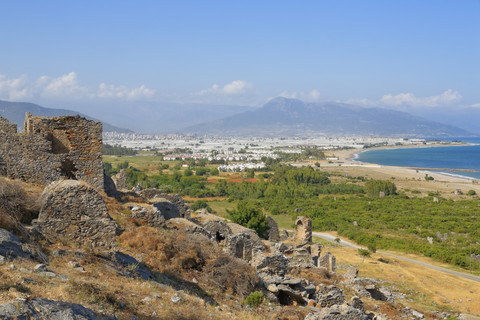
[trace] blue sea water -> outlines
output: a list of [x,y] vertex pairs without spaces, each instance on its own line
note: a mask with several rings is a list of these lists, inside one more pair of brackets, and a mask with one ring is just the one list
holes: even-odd
[[409,167],[444,169],[461,169],[476,170],[472,172],[441,170],[440,172],[453,175],[463,176],[476,179],[480,179],[480,140],[478,139],[459,139],[464,142],[470,143],[473,145],[461,146],[435,147],[417,148],[404,148],[394,149],[365,151],[360,153],[355,160],[368,163],[375,163],[381,165]]

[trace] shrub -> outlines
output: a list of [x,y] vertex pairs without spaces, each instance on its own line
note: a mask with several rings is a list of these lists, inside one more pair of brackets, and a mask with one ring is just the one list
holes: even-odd
[[264,296],[262,292],[260,291],[257,291],[250,293],[246,299],[245,300],[245,304],[255,308],[259,306],[263,301],[264,300]]
[[192,211],[196,211],[200,209],[207,208],[208,208],[208,205],[206,201],[204,200],[197,200],[190,206]]
[[217,295],[222,296],[226,293],[238,295],[243,299],[254,289],[258,282],[258,278],[253,268],[246,262],[240,259],[229,256],[205,236],[199,235],[193,235],[184,231],[167,232],[149,227],[143,226],[125,232],[119,237],[120,243],[136,253],[142,255],[146,265],[158,272],[163,272],[174,276],[183,275],[195,275],[199,281],[198,286],[202,288],[206,287]]
[[467,193],[467,195],[473,196],[476,195],[476,191],[474,190],[469,190]]
[[233,222],[237,223],[251,229],[255,230],[260,237],[266,238],[269,228],[266,216],[256,208],[252,205],[246,202],[242,201],[237,204],[237,208],[233,210],[227,210],[227,212]]

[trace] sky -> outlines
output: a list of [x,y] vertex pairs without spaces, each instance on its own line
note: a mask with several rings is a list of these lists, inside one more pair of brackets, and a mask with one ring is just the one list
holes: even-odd
[[392,107],[480,107],[480,0],[412,0],[258,1],[120,1],[91,1],[17,0],[0,2],[0,99],[38,103],[45,106],[67,108],[71,105],[90,105],[113,110],[116,103],[177,102],[258,106],[277,96],[297,98],[306,101],[336,101],[368,106]]

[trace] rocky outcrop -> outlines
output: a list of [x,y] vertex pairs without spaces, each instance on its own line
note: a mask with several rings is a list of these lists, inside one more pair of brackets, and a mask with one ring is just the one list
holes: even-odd
[[220,242],[226,239],[227,237],[232,235],[232,231],[228,225],[225,222],[221,221],[215,221],[211,220],[206,222],[202,225],[203,228],[212,234],[215,238],[217,242]]
[[160,210],[166,219],[175,218],[182,218],[189,219],[191,216],[191,210],[189,206],[185,204],[182,198],[177,194],[173,195],[164,193],[160,190],[156,189],[145,189],[138,192],[148,203],[152,204]]
[[280,236],[279,232],[278,225],[274,219],[269,216],[267,216],[267,222],[269,227],[268,234],[268,240],[273,241],[278,241],[280,240]]
[[95,320],[104,319],[99,317],[91,310],[86,308],[81,305],[77,304],[38,298],[34,298],[30,300],[18,300],[0,305],[0,319],[11,320],[25,320],[29,319],[34,320],[43,320],[47,319],[52,320]]
[[120,197],[120,193],[118,192],[115,184],[111,177],[110,177],[104,173],[104,190],[107,195],[118,199]]
[[93,248],[111,249],[115,247],[115,237],[119,232],[116,222],[112,220],[108,213],[105,203],[103,199],[94,188],[82,182],[74,180],[64,180],[54,182],[45,188],[40,198],[41,206],[39,217],[34,223],[35,228],[49,241],[66,241],[81,247],[87,246]]
[[14,235],[6,230],[0,228],[0,263],[17,258],[24,258],[33,259],[39,262],[45,263],[48,262],[48,257],[39,250],[35,249],[35,248],[22,243],[19,238]]
[[305,320],[366,320],[371,319],[370,316],[363,311],[355,308],[347,304],[340,305],[334,305],[330,307],[324,308],[318,312],[308,314],[305,318]]
[[30,252],[26,251],[23,247],[21,242],[18,237],[14,235],[6,230],[0,228],[0,256],[7,258],[17,258],[15,257],[30,258]]
[[121,169],[118,173],[113,176],[112,177],[112,181],[113,181],[115,185],[117,190],[128,190],[126,182],[127,178],[126,171],[125,169]]
[[131,213],[130,217],[136,220],[153,227],[160,228],[165,225],[165,218],[159,210],[155,207],[150,207],[142,206],[138,205],[131,208]]

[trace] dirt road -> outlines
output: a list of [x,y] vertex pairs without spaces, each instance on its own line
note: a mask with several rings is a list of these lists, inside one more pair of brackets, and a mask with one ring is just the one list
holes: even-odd
[[[397,259],[420,265],[424,267],[443,272],[463,278],[480,282],[480,277],[473,275],[452,270],[430,264],[412,259],[380,251],[377,251],[376,253],[396,258]],[[328,241],[335,242],[336,237],[330,234],[321,232],[312,232],[313,236],[321,238]],[[343,246],[356,249],[365,248],[344,240],[340,240],[339,244]]]

